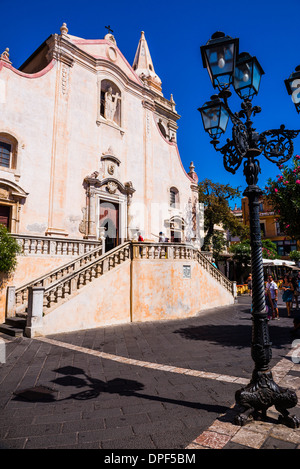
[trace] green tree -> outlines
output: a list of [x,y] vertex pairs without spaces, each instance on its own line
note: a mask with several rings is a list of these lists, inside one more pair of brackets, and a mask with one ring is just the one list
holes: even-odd
[[232,244],[229,249],[230,252],[233,253],[233,259],[237,261],[243,267],[247,267],[250,261],[251,257],[251,251],[250,242],[251,241],[247,240],[234,244]]
[[[215,225],[221,225],[225,230],[229,230],[233,236],[238,236],[242,239],[246,238],[250,230],[238,220],[232,213],[228,202],[242,195],[241,194],[238,188],[234,188],[227,184],[214,183],[209,179],[205,179],[198,184],[199,202],[204,204],[204,222],[205,236],[203,249],[208,250],[210,245],[214,243],[214,237],[216,245],[220,243],[220,236],[216,235]],[[220,250],[218,246],[214,251],[218,252]]]
[[8,231],[4,225],[0,224],[0,272],[10,274],[14,271],[17,265],[17,255],[20,251],[20,247],[16,240],[12,237],[10,235]]
[[[251,261],[251,250],[250,241],[248,238],[247,240],[234,244],[230,246],[229,250],[233,255],[233,259],[236,263],[237,271],[237,276],[240,278],[244,278],[249,273]],[[263,258],[268,259],[274,259],[278,257],[275,243],[268,239],[264,239],[266,240],[262,240],[262,252]]]
[[245,277],[249,274],[250,268],[251,253],[251,249],[249,240],[230,245],[229,252],[233,253],[233,260],[235,263],[235,270],[236,280],[241,283],[244,283]]
[[291,251],[289,255],[290,259],[295,262],[295,263],[300,262],[300,251]]
[[278,166],[282,173],[276,176],[276,180],[269,179],[264,194],[268,202],[272,205],[277,216],[281,231],[291,238],[300,239],[300,156],[296,155],[292,160],[292,166],[290,167],[284,165]]
[[224,250],[227,245],[227,241],[222,231],[215,231],[212,238],[213,252],[213,258],[216,260],[218,260],[220,256],[220,253]]

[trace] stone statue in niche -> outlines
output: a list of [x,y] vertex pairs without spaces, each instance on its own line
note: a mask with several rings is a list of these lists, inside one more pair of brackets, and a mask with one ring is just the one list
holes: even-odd
[[108,91],[105,94],[105,102],[104,117],[108,120],[113,121],[115,115],[118,102],[121,99],[118,92],[114,96],[113,94],[112,87],[109,87]]
[[109,165],[108,163],[107,170],[109,174],[110,175],[112,176],[115,172],[115,165],[112,163],[110,163]]

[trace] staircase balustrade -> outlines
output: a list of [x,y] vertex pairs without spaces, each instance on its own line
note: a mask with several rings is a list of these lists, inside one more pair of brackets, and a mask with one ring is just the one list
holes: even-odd
[[58,281],[74,272],[81,267],[94,261],[99,258],[102,254],[102,245],[98,246],[92,250],[89,250],[85,253],[69,262],[34,280],[20,287],[15,290],[16,300],[16,310],[17,314],[24,313],[27,307],[28,301],[28,292],[30,287],[46,287],[54,282]]
[[235,295],[235,282],[232,282],[215,267],[207,257],[207,253],[203,253],[191,245],[186,244],[170,243],[133,242],[129,241],[104,254],[103,255],[99,247],[40,278],[21,287],[16,290],[16,298],[17,314],[20,314],[22,308],[24,312],[28,302],[28,291],[33,291],[35,287],[43,287],[43,314],[47,314],[61,303],[69,299],[72,295],[83,287],[117,266],[128,260],[178,260],[195,261],[232,294]]
[[11,234],[12,237],[16,239],[21,249],[21,255],[38,255],[61,256],[80,256],[98,247],[102,243],[99,241],[71,239],[54,238],[17,234]]
[[234,294],[234,282],[231,281],[211,263],[207,252],[203,252],[203,253],[191,245],[174,243],[151,243],[144,242],[140,243],[134,243],[133,248],[133,259],[180,259],[197,261],[201,266],[204,269],[224,287],[230,292]]
[[45,314],[49,313],[51,309],[70,297],[73,293],[102,275],[107,272],[113,269],[120,264],[131,258],[131,242],[127,242],[97,258],[92,259],[89,263],[83,264],[76,269],[76,271],[72,271],[63,277],[58,279],[45,287],[43,305]]

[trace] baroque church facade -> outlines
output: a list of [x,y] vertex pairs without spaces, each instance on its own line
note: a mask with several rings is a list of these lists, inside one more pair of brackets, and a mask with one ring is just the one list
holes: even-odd
[[12,277],[0,280],[0,331],[12,333],[13,324],[22,322],[24,333],[30,337],[128,322],[180,318],[195,315],[202,309],[234,303],[235,286],[215,268],[201,248],[203,241],[203,207],[198,203],[197,176],[192,162],[187,172],[181,161],[177,144],[177,122],[179,118],[173,97],[166,99],[163,95],[161,81],[155,71],[145,36],[142,31],[132,66],[124,57],[111,33],[99,40],[89,40],[71,35],[64,22],[58,34],[52,34],[17,70],[13,65],[7,48],[0,57],[0,220],[17,240],[21,247],[17,268]]
[[65,23],[60,34],[51,35],[28,59],[18,70],[13,67],[7,50],[1,55],[0,66],[0,218],[11,232],[39,236],[92,239],[105,241],[106,251],[129,239],[137,239],[140,233],[144,240],[158,241],[160,231],[171,241],[191,242],[200,247],[201,243],[200,214],[197,193],[197,177],[192,162],[188,174],[182,165],[176,141],[178,115],[173,98],[167,99],[163,96],[161,82],[155,71],[145,36],[142,31],[133,65],[129,64],[117,46],[114,36],[108,33],[103,40],[88,40],[70,35]]

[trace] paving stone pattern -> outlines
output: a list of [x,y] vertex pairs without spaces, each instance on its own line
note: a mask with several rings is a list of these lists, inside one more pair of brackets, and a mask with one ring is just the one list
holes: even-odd
[[[270,410],[268,422],[251,422],[242,428],[233,425],[235,391],[248,382],[252,374],[253,364],[250,356],[251,320],[249,308],[250,297],[241,297],[238,304],[225,308],[216,308],[189,319],[112,326],[36,339],[1,337],[5,342],[6,360],[0,367],[0,448],[43,449],[47,448],[84,449],[242,449],[300,449],[299,429],[291,430],[276,423],[277,416],[275,410]],[[270,331],[273,348],[272,366],[276,377],[299,392],[300,386],[300,365],[293,363],[290,356],[292,318],[287,317],[282,307],[280,321],[270,321]],[[299,405],[292,411],[300,417]]]

